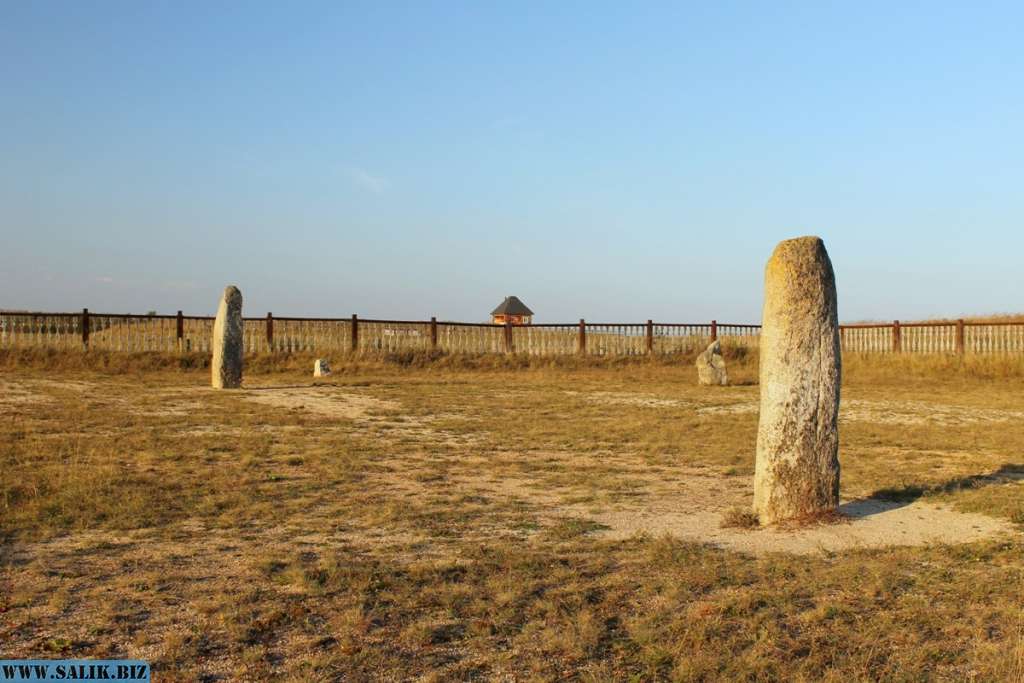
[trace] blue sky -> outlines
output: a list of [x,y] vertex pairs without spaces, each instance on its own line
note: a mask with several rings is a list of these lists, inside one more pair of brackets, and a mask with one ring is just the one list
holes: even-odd
[[836,269],[843,320],[891,319],[1023,310],[1024,181],[1024,4],[1013,3],[620,3],[377,2],[360,3],[8,2],[0,5],[0,224],[3,251],[0,308],[210,313],[225,283],[242,287],[248,313],[481,320],[507,294],[517,294],[545,320],[758,321],[764,265],[776,241],[808,233],[824,237]]

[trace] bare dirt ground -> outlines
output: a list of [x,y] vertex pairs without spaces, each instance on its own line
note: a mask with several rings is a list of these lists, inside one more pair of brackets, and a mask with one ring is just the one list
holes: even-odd
[[[488,493],[548,507],[549,516],[587,516],[605,528],[592,532],[599,536],[620,539],[637,534],[669,535],[692,541],[704,542],[737,551],[755,553],[786,552],[800,554],[931,543],[965,543],[1021,532],[1010,522],[975,513],[955,511],[948,506],[917,501],[908,504],[870,498],[844,501],[840,511],[848,522],[795,529],[740,529],[723,527],[724,512],[748,504],[753,497],[752,482],[696,469],[677,471],[666,477],[663,473],[647,473],[640,469],[633,474],[639,487],[638,501],[616,503],[608,508],[567,504],[576,493],[572,486],[553,489],[541,479],[462,477],[448,479],[446,485],[470,495]],[[398,401],[384,401],[328,385],[248,389],[243,398],[278,407],[310,411],[329,417],[349,419],[364,423],[401,410]],[[958,424],[1008,421],[1024,417],[1024,413],[912,402],[852,400],[842,413],[844,421],[882,422],[888,424]],[[697,414],[757,413],[757,400],[710,406],[699,400],[666,399],[637,393],[581,392],[567,391],[567,395],[606,405],[624,405],[655,409],[678,408]],[[449,442],[453,436],[434,431],[422,419],[402,426],[428,442]],[[479,461],[481,474],[498,458],[522,459],[524,455],[487,453]],[[423,490],[412,477],[403,482],[400,476],[390,477],[387,485]],[[572,452],[560,455],[566,461],[573,459]]]
[[[850,399],[842,402],[840,418],[846,421],[875,422],[898,425],[921,425],[932,424],[944,426],[954,426],[967,424],[1007,422],[1024,419],[1024,411],[1014,410],[994,410],[967,406],[947,405],[933,402]],[[677,407],[690,408],[699,414],[718,413],[729,414],[758,413],[758,403],[756,399],[738,401],[720,405],[704,405],[699,402],[660,398],[638,394],[602,392],[592,392],[585,396],[586,400],[608,405],[623,405],[656,408]],[[568,395],[577,396],[580,392],[568,391]]]
[[249,400],[280,408],[310,411],[330,417],[350,419],[365,419],[372,413],[378,414],[400,410],[400,404],[394,401],[381,400],[351,391],[339,391],[337,386],[319,384],[312,386],[279,387],[272,385],[261,387],[245,386],[243,397]]
[[[0,376],[3,417],[3,544],[0,556],[0,654],[15,656],[133,656],[154,662],[164,680],[532,679],[541,678],[736,680],[758,671],[821,681],[831,669],[856,677],[1006,678],[1019,644],[1020,592],[1024,586],[1022,393],[969,385],[936,400],[936,388],[849,386],[842,414],[843,522],[799,528],[750,529],[724,526],[731,512],[750,507],[758,387],[701,388],[673,376],[599,371],[513,374],[375,371],[318,382],[288,374],[250,377],[240,392],[211,391],[198,373],[109,376],[90,373],[60,381],[42,380],[28,372]],[[877,634],[888,632],[878,608],[898,615],[918,644],[877,648]],[[934,629],[958,609],[963,627],[940,636]],[[759,627],[778,655],[756,654]],[[813,640],[820,655],[795,654]],[[819,643],[833,637],[841,652]]]
[[624,538],[636,533],[666,534],[693,541],[710,543],[735,551],[757,554],[782,552],[797,554],[841,552],[845,550],[946,543],[966,543],[1020,533],[1009,522],[974,513],[959,512],[946,506],[918,502],[903,504],[874,499],[844,501],[838,512],[849,521],[817,525],[798,529],[765,529],[747,530],[722,528],[723,519],[722,510],[694,510],[686,512],[671,507],[603,512],[593,515],[594,520],[608,527],[609,538]]

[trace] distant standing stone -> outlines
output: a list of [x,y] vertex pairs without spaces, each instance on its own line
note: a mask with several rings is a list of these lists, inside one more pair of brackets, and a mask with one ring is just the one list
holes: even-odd
[[699,383],[706,386],[725,386],[729,383],[724,359],[721,354],[720,342],[716,339],[697,357],[696,361]]
[[840,396],[841,360],[834,271],[823,242],[819,237],[803,237],[780,242],[768,262],[765,273],[765,295],[760,342],[760,409],[754,485],[754,509],[763,525],[835,509],[839,502],[838,415]]
[[217,388],[237,388],[241,386],[242,379],[243,333],[242,306],[242,294],[236,286],[227,286],[219,305],[214,325],[212,345],[212,387]]
[[328,361],[324,359],[317,359],[315,362],[313,375],[315,377],[330,376],[331,372]]

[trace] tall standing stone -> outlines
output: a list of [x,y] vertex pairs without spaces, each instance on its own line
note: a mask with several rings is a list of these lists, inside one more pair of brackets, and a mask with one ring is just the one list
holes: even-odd
[[760,343],[760,411],[754,485],[754,509],[762,524],[809,516],[836,508],[839,499],[838,414],[840,395],[841,359],[835,281],[831,261],[820,237],[803,237],[780,242],[767,264],[765,275],[765,295]]
[[214,325],[212,344],[212,387],[217,388],[237,388],[241,386],[242,377],[243,335],[242,304],[242,294],[236,286],[227,286],[219,305]]

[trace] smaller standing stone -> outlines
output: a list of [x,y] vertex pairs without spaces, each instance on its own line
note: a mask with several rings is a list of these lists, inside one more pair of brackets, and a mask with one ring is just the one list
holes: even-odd
[[212,386],[219,389],[226,388],[240,388],[242,380],[243,344],[242,294],[236,286],[227,286],[219,305],[213,328],[212,351]]
[[720,342],[715,340],[696,358],[696,365],[700,384],[706,386],[725,386],[729,383],[724,359],[721,354]]
[[313,375],[315,377],[322,377],[331,375],[331,372],[328,361],[324,359],[318,359],[315,361]]

